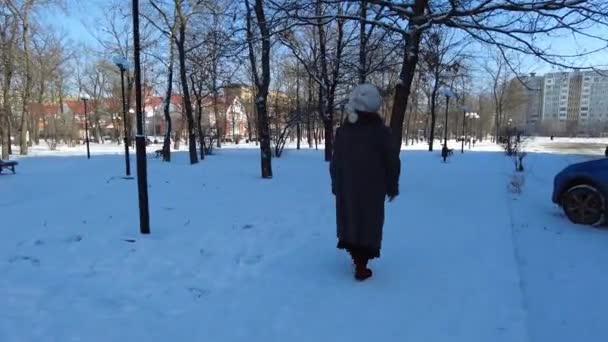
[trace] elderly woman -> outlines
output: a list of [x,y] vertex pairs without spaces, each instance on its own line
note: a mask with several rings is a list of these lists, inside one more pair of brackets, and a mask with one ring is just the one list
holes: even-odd
[[369,260],[380,256],[384,219],[384,205],[386,197],[390,202],[399,194],[398,185],[400,170],[399,152],[394,146],[389,129],[378,114],[381,104],[381,97],[376,87],[370,84],[363,84],[356,87],[351,93],[347,107],[349,114],[347,119],[336,133],[333,158],[330,167],[332,182],[332,191],[336,198],[336,205],[338,248],[348,250],[355,265],[355,279],[362,281],[371,277],[373,272],[367,267]]

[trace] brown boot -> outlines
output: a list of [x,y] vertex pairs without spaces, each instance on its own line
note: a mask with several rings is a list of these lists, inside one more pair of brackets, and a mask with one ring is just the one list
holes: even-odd
[[368,259],[364,257],[355,257],[354,259],[353,257],[355,264],[355,276],[354,274],[355,279],[359,281],[363,281],[371,277],[373,274],[372,270],[367,267],[368,263]]

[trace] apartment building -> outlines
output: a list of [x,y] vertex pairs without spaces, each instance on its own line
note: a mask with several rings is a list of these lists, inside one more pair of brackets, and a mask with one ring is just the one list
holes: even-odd
[[566,133],[570,134],[585,133],[596,133],[604,131],[608,122],[608,71],[574,71],[572,72],[563,72],[549,73],[544,76],[542,107],[542,123],[546,131],[556,134]]

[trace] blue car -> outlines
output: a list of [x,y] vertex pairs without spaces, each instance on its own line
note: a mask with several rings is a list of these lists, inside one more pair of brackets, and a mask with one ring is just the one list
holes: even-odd
[[595,160],[574,164],[569,166],[556,175],[554,182],[553,197],[552,195],[553,202],[561,206],[569,219],[574,223],[597,226],[605,223],[605,215],[607,211],[608,187],[608,158]]

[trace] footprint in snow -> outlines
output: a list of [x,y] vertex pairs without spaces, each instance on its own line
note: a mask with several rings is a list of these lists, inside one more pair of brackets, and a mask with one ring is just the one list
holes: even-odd
[[34,266],[39,266],[40,264],[40,260],[37,258],[29,256],[14,256],[8,260],[9,263],[13,263],[19,261],[28,261]]
[[209,293],[209,291],[204,289],[202,289],[195,287],[191,287],[187,289],[193,296],[193,297],[197,299],[201,298]]
[[83,237],[84,236],[77,234],[79,235],[74,235],[70,237],[69,236],[66,240],[67,243],[71,243],[78,242],[82,241]]
[[263,255],[261,254],[256,254],[258,255],[244,256],[239,256],[237,259],[237,264],[238,264],[253,265],[260,263],[263,259]]

